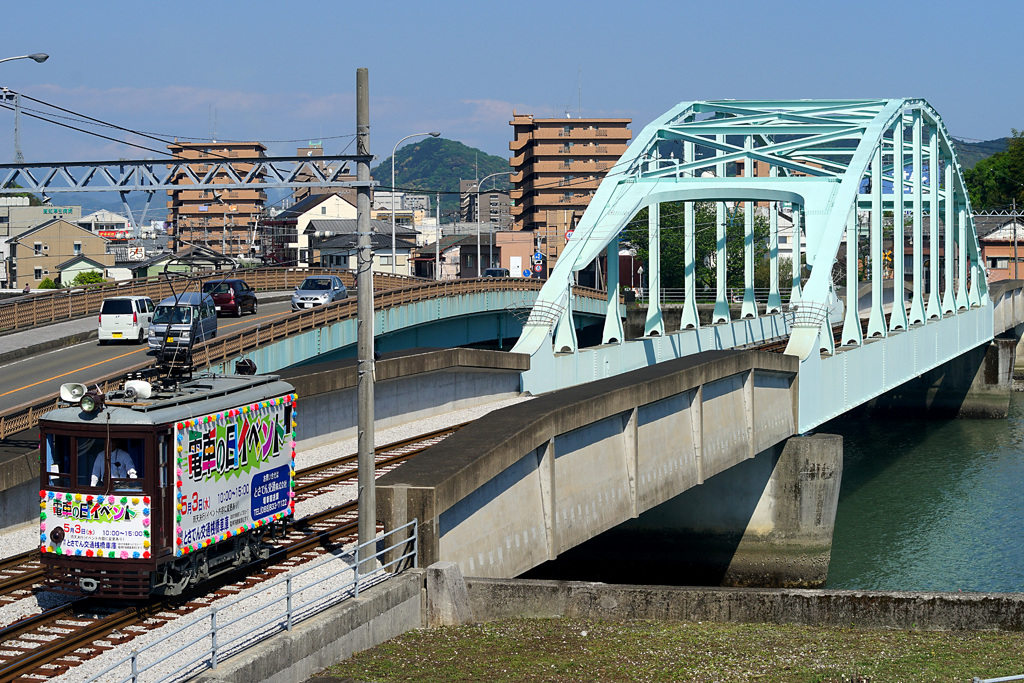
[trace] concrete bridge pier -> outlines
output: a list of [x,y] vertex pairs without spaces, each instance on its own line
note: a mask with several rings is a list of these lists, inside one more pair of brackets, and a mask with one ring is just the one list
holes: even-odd
[[1013,387],[1013,375],[1017,348],[1021,336],[1010,329],[1008,334],[996,337],[985,347],[983,356],[958,413],[958,417],[975,418],[1004,418],[1008,417],[1010,398]]
[[594,580],[621,581],[626,574],[643,583],[773,587],[822,587],[827,577],[842,470],[843,449],[841,436],[819,434],[811,436],[790,438],[717,475],[646,512],[573,549],[528,576],[583,577]]

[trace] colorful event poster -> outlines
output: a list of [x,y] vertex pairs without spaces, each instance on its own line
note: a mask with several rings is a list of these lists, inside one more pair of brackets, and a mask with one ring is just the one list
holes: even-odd
[[294,441],[294,395],[287,395],[175,424],[174,438],[177,452],[177,470],[176,553],[182,555],[286,516],[293,511]]
[[129,559],[149,558],[151,545],[150,532],[150,498],[142,495],[87,495],[45,491],[41,492],[40,536],[41,551],[80,556]]

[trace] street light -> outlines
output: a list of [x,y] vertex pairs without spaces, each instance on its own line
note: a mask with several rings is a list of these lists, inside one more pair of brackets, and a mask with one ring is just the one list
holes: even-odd
[[[482,269],[480,268],[481,258],[481,253],[480,240],[481,236],[480,223],[480,188],[484,181],[493,177],[504,174],[508,174],[508,171],[500,171],[486,176],[476,184],[477,239],[477,259],[478,277],[482,277]],[[489,245],[489,267],[491,267],[491,262],[493,258],[493,232],[491,232],[491,239]]]
[[394,147],[391,162],[392,169],[391,180],[391,226],[392,238],[391,242],[392,274],[395,274],[396,264],[396,237],[395,214],[395,156],[397,152],[397,147],[404,141],[410,138],[422,136],[431,136],[436,138],[440,136],[440,132],[429,132],[409,135],[399,140]]
[[39,63],[43,63],[48,59],[49,55],[44,53],[37,53],[33,54],[0,59],[0,63],[22,59],[31,59]]
[[[14,101],[14,129],[15,163],[24,163],[24,158],[21,150],[20,139],[20,96],[15,92],[12,96]],[[44,62],[48,59],[48,55],[44,53],[34,53],[34,54],[11,57],[0,59],[0,63],[22,59],[31,59],[38,63]],[[9,96],[7,88],[3,88],[3,92],[0,96],[0,99],[7,100]]]

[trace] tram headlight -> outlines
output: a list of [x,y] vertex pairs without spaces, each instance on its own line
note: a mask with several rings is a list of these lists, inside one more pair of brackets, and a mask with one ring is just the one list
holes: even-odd
[[51,530],[49,535],[50,539],[55,545],[59,545],[64,540],[65,536],[65,532],[63,528],[58,525]]
[[81,409],[88,413],[93,413],[101,410],[104,404],[103,394],[95,391],[90,391],[83,396],[80,402]]

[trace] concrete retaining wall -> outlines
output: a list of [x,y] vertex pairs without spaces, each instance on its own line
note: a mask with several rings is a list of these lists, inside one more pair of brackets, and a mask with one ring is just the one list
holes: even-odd
[[[375,365],[375,426],[381,429],[519,395],[520,373],[529,367],[529,356],[474,349],[455,348],[406,353],[400,357],[380,359]],[[279,373],[295,387],[300,400],[299,447],[304,448],[355,436],[357,421],[357,369],[354,361],[343,361],[320,366],[307,366]]]
[[686,588],[662,586],[629,586],[575,582],[467,578],[466,583],[474,616],[479,621],[526,617],[547,618],[557,617],[611,620],[647,619],[662,621],[710,621],[728,623],[781,623],[813,626],[862,627],[938,630],[1024,630],[1024,595],[1016,594],[830,591],[824,590],[726,588]]
[[423,594],[424,573],[420,570],[409,570],[361,593],[360,597],[350,599],[318,615],[296,625],[292,631],[281,633],[222,663],[218,668],[194,679],[203,683],[290,683],[304,680],[360,651],[368,649],[408,631],[423,626]]
[[0,529],[16,526],[26,522],[39,520],[39,507],[40,473],[39,450],[36,448],[0,463]]
[[516,576],[674,496],[791,435],[796,425],[796,358],[779,354],[716,350],[559,391],[491,413],[377,481],[378,517],[392,530],[414,518],[419,519],[421,563],[456,561],[464,574],[474,576]]

